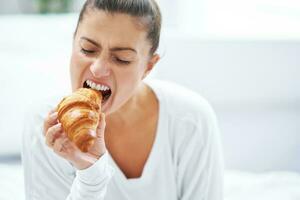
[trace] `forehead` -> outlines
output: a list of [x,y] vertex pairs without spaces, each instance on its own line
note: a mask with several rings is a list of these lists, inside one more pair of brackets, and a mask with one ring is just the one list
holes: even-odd
[[83,36],[89,37],[95,40],[100,43],[108,43],[128,45],[135,46],[137,47],[141,45],[147,45],[148,43],[147,38],[147,34],[146,30],[144,26],[139,19],[131,16],[127,14],[119,13],[109,13],[104,11],[98,10],[88,10],[85,14],[82,20],[79,25],[78,30],[78,35]]

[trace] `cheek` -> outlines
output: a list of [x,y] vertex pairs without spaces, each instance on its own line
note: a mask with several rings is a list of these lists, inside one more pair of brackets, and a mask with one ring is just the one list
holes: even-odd
[[143,74],[143,68],[139,66],[134,66],[136,67],[129,69],[131,70],[120,72],[121,73],[116,73],[116,78],[118,90],[120,92],[118,92],[121,97],[129,98],[135,91],[141,82]]
[[79,87],[81,87],[80,85],[80,81],[85,69],[86,69],[86,66],[88,66],[88,63],[85,62],[84,59],[82,59],[80,54],[75,52],[72,52],[70,63],[70,75],[72,87],[73,91]]

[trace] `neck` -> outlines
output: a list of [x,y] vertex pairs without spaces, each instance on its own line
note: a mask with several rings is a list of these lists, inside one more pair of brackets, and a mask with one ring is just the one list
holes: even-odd
[[106,117],[106,125],[107,123],[106,130],[108,131],[112,129],[116,126],[129,127],[131,126],[141,119],[141,118],[146,111],[145,110],[148,106],[147,107],[148,102],[147,99],[149,95],[149,88],[144,84],[146,83],[141,83],[136,92],[121,108],[113,113],[112,113]]

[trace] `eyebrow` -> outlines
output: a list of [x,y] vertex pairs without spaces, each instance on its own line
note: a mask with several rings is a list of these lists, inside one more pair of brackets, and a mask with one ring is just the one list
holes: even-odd
[[[109,50],[111,51],[123,51],[127,50],[132,51],[136,53],[138,52],[134,49],[129,47],[114,47]],[[91,43],[98,47],[100,47],[100,45],[95,41],[86,37],[81,37],[80,39],[86,40]]]

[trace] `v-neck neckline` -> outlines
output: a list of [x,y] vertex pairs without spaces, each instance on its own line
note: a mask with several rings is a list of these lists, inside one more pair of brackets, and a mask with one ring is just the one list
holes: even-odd
[[162,135],[161,130],[163,129],[164,121],[165,117],[163,117],[164,109],[163,101],[160,95],[160,93],[151,82],[147,81],[145,84],[151,88],[155,95],[158,101],[158,121],[154,140],[150,152],[146,161],[143,168],[141,176],[140,176],[136,178],[127,178],[126,176],[112,157],[110,153],[107,151],[108,155],[108,159],[111,165],[115,168],[115,172],[119,179],[124,183],[131,184],[144,182],[151,179],[151,171],[154,171],[155,163],[156,159],[154,158],[158,156],[161,140]]

